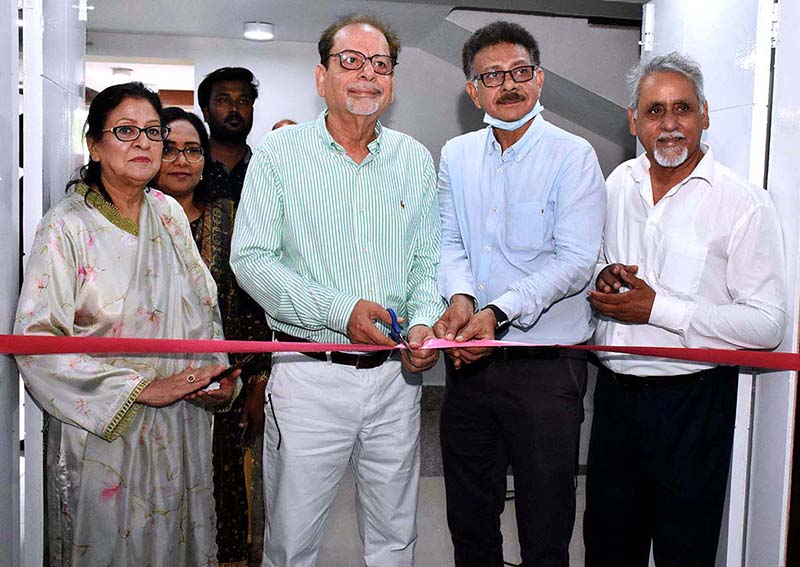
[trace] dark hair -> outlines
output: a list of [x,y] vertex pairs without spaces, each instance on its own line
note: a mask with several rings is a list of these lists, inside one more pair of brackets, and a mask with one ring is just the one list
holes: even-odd
[[398,37],[389,26],[376,17],[365,14],[349,14],[338,19],[323,31],[318,42],[318,48],[321,64],[327,68],[329,59],[334,41],[334,36],[342,29],[350,25],[359,24],[365,24],[370,26],[381,32],[387,41],[390,51],[389,55],[396,63],[401,47]]
[[[98,93],[91,103],[84,128],[84,135],[87,140],[99,141],[104,134],[105,125],[109,114],[121,104],[125,98],[143,99],[149,102],[153,107],[157,114],[161,115],[162,107],[161,102],[157,94],[146,87],[140,82],[130,82],[111,86]],[[111,202],[110,198],[102,183],[100,174],[101,168],[100,163],[90,159],[88,163],[81,167],[77,179],[73,179],[66,185],[67,189],[82,182],[91,187],[96,187],[105,200]]]
[[173,123],[182,120],[188,121],[194,128],[197,132],[203,152],[204,158],[204,164],[202,174],[202,178],[196,186],[193,193],[193,199],[195,203],[209,203],[212,199],[211,188],[208,181],[210,178],[210,172],[212,165],[210,145],[209,137],[203,122],[198,116],[193,113],[188,112],[178,107],[168,107],[163,110],[161,114],[162,124],[168,126]]
[[201,109],[208,108],[210,101],[211,91],[215,83],[225,81],[240,81],[248,84],[251,94],[252,99],[255,101],[258,97],[258,91],[259,83],[250,70],[242,67],[224,67],[215,70],[207,75],[201,82],[198,87],[198,104]]
[[475,31],[465,43],[462,52],[462,65],[464,74],[468,80],[473,79],[473,64],[475,56],[481,49],[499,44],[506,43],[522,46],[529,51],[532,65],[540,66],[540,53],[538,44],[534,37],[524,28],[517,24],[505,21],[495,21]]

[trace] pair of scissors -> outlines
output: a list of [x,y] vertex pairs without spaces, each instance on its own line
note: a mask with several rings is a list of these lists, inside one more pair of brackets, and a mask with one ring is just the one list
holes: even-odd
[[396,342],[396,343],[404,345],[410,352],[411,348],[407,340],[402,336],[402,330],[395,312],[392,308],[388,308],[387,311],[390,315],[392,324],[391,325],[390,338]]

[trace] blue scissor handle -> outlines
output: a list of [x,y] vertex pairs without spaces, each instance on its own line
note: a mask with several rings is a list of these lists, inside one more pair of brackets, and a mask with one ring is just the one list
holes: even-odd
[[403,342],[402,333],[402,329],[398,321],[397,316],[395,312],[392,308],[386,308],[391,318],[392,326],[391,324],[390,338],[397,343]]

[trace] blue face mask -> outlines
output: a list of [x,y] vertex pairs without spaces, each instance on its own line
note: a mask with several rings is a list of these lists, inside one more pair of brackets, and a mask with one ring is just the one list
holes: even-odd
[[534,106],[529,112],[519,119],[513,122],[507,122],[491,116],[487,112],[484,117],[483,122],[495,128],[508,131],[512,131],[516,130],[541,113],[543,109],[543,107],[538,100]]

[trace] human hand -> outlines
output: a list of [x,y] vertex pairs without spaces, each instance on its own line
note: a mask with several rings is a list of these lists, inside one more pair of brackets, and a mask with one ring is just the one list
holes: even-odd
[[[450,305],[440,319],[434,324],[433,329],[434,333],[437,338],[448,340],[454,340],[455,338],[467,324],[472,317],[474,312],[474,299],[466,294],[455,294],[451,299]],[[453,361],[456,368],[461,366],[462,349],[446,349],[446,353]]]
[[[252,446],[255,439],[263,433],[265,410],[265,393],[266,381],[260,381],[250,385],[241,410],[239,420],[237,425],[242,432],[247,431],[243,442],[247,447]],[[256,378],[251,376],[250,381]]]
[[416,325],[409,330],[408,336],[408,340],[411,350],[404,350],[402,353],[403,364],[408,371],[416,373],[430,369],[435,365],[439,357],[439,351],[435,349],[425,350],[418,350],[426,340],[435,338],[434,331],[429,327],[425,325]]
[[382,345],[390,347],[394,347],[395,343],[375,326],[375,321],[379,320],[391,326],[391,318],[386,308],[377,303],[368,300],[360,299],[356,304],[350,316],[347,327],[347,334],[351,341],[356,344],[365,344]]
[[605,293],[599,291],[589,290],[590,302],[597,311],[606,316],[622,322],[644,324],[648,323],[656,294],[654,290],[643,280],[630,274],[623,268],[618,272],[623,285],[631,290],[624,293],[613,292]]
[[241,372],[239,368],[218,381],[219,388],[212,390],[198,390],[184,397],[185,400],[198,405],[211,407],[223,405],[229,402],[235,390],[236,381]]
[[155,407],[163,407],[171,404],[207,386],[213,377],[225,370],[225,366],[215,364],[197,368],[190,366],[183,371],[164,378],[155,380],[148,384],[137,397],[136,402]]
[[[477,313],[473,314],[469,321],[455,337],[455,342],[463,342],[471,340],[491,339],[495,339],[495,331],[497,323],[496,317],[494,313],[491,309],[483,309]],[[492,351],[492,347],[474,347],[472,348],[464,348],[452,349],[451,358],[456,369],[460,368],[462,363],[473,363],[489,355]]]
[[456,294],[451,299],[450,305],[440,319],[433,325],[433,332],[437,338],[449,340],[453,340],[458,333],[468,322],[472,316],[474,311],[474,300],[470,297],[464,294]]
[[621,272],[624,271],[630,275],[638,273],[638,265],[626,265],[618,263],[613,263],[604,268],[597,277],[595,285],[596,289],[602,293],[619,293],[621,288],[625,286],[624,282],[621,276]]

